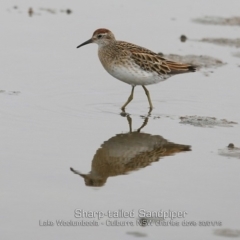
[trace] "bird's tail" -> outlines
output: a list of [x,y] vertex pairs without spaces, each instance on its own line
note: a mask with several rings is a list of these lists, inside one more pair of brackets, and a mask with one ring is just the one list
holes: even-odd
[[167,65],[170,69],[172,74],[178,74],[190,72],[195,72],[196,70],[196,66],[189,64],[178,63],[176,62],[171,61],[167,61]]

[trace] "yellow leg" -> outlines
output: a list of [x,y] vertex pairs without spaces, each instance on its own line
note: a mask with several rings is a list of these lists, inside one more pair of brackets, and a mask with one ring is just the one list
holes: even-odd
[[144,88],[145,93],[147,96],[150,108],[150,113],[152,111],[153,107],[150,96],[149,92],[145,86],[143,85],[142,84],[143,90]]
[[126,106],[132,101],[133,97],[134,90],[135,86],[132,86],[132,90],[130,95],[127,101],[121,108],[124,112]]
[[132,130],[132,118],[128,115],[127,114],[127,118],[129,126],[129,131],[131,134]]
[[147,124],[148,122],[148,118],[147,116],[144,120],[144,121],[142,125],[138,130],[137,128],[137,132],[140,132],[142,128],[143,129]]

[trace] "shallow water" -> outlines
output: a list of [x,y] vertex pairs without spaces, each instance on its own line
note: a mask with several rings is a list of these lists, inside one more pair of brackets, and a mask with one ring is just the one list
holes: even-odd
[[[0,136],[1,219],[1,239],[61,239],[71,238],[96,239],[133,239],[140,237],[147,239],[215,239],[232,236],[239,232],[240,195],[239,190],[239,158],[219,154],[219,149],[224,149],[230,142],[239,147],[240,120],[239,107],[239,58],[234,57],[235,48],[188,40],[183,44],[178,38],[184,33],[189,39],[216,38],[226,37],[238,38],[239,27],[226,26],[202,25],[191,21],[195,18],[215,15],[215,7],[217,3],[219,17],[238,16],[237,0],[230,5],[227,1],[202,1],[198,3],[186,0],[180,2],[172,1],[165,2],[123,1],[116,3],[107,0],[98,2],[90,1],[85,3],[62,1],[26,1],[20,4],[12,0],[2,2],[0,20],[6,24],[0,26],[2,34],[0,84]],[[101,26],[111,29],[119,39],[135,43],[165,54],[192,55],[207,55],[227,63],[219,68],[203,69],[195,73],[176,76],[162,83],[149,87],[154,108],[146,126],[140,132],[144,134],[159,136],[171,142],[191,146],[192,151],[183,152],[163,157],[139,169],[133,169],[109,178],[102,187],[87,187],[82,178],[70,172],[70,167],[86,175],[91,169],[92,161],[96,152],[103,143],[116,136],[129,133],[129,123],[126,117],[121,116],[120,108],[130,93],[131,87],[114,79],[104,71],[98,60],[95,45],[90,45],[80,49],[75,49],[79,44],[90,38],[93,31]],[[148,115],[148,103],[142,88],[136,88],[134,99],[126,109],[132,120],[132,131],[139,129]],[[228,127],[199,127],[181,123],[181,116],[195,116],[225,119],[238,123]],[[142,216],[144,211],[161,213],[171,212],[186,213],[173,219],[167,218],[163,221],[161,216]],[[78,222],[100,226],[57,226],[58,220]],[[138,226],[139,218],[153,221],[153,226]],[[77,208],[89,214],[83,218],[76,218]],[[133,216],[122,217],[121,212],[133,212]],[[60,11],[64,9],[72,9],[71,15]],[[29,18],[28,11],[31,6],[34,14]],[[108,226],[115,224],[125,224],[125,226]],[[99,215],[91,217],[93,210]],[[47,11],[41,8],[55,10]]]

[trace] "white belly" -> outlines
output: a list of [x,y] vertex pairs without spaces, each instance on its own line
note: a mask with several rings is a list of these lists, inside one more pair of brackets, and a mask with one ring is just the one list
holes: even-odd
[[137,85],[148,85],[157,83],[165,80],[171,76],[167,75],[162,75],[160,76],[156,73],[142,70],[138,65],[132,64],[129,66],[113,65],[110,68],[106,69],[109,74],[118,79],[124,82],[134,86]]

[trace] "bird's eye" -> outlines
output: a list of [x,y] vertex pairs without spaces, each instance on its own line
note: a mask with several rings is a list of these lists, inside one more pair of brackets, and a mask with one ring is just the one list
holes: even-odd
[[103,36],[100,34],[96,37],[99,39]]

